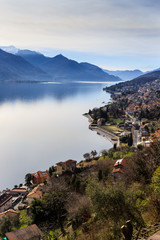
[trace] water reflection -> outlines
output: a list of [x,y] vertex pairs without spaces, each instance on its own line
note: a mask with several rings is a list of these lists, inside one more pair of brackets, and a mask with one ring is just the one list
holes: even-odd
[[[25,101],[35,100],[40,99],[44,97],[49,96],[58,100],[63,100],[69,96],[69,97],[73,97],[78,94],[86,94],[90,92],[92,92],[96,90],[98,85],[98,89],[102,90],[102,86],[101,88],[99,87],[104,85],[103,83],[99,84],[95,84],[87,83],[87,82],[83,84],[79,82],[80,83],[55,84],[47,83],[49,84],[43,83],[0,83],[0,102],[2,102],[8,100],[14,100],[19,99]],[[107,85],[106,83],[105,86]]]
[[102,91],[103,85],[101,84],[61,84],[57,85],[29,84],[0,84],[0,99],[1,103],[0,108],[0,159],[1,163],[0,174],[0,190],[23,182],[26,173],[46,169],[57,162],[66,160],[70,158],[78,161],[83,159],[83,153],[96,149],[98,152],[103,149],[110,148],[111,144],[109,141],[93,132],[88,129],[88,120],[81,115],[90,108],[101,105],[103,101],[108,101],[110,96]]

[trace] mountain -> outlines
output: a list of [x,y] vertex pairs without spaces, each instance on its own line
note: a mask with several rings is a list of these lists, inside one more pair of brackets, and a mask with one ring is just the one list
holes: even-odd
[[60,54],[40,65],[41,68],[45,71],[52,75],[55,79],[67,80],[92,81],[118,81],[122,80],[117,77],[113,76],[111,76],[98,67],[88,63],[79,63],[73,60],[71,60],[67,58]]
[[141,71],[136,69],[137,70],[115,70],[117,71],[103,70],[109,74],[116,76],[117,76],[123,80],[130,80],[140,76],[144,74],[145,73]]
[[10,53],[15,54],[17,53],[19,49],[12,45],[10,46],[0,46],[0,50],[1,49],[6,52]]
[[104,88],[104,90],[113,92],[117,91],[115,92],[121,92],[124,87],[126,91],[129,91],[137,89],[140,86],[142,86],[147,83],[152,82],[153,82],[158,79],[160,80],[160,70],[158,71],[153,71],[142,75],[132,80],[119,83],[109,87]]
[[117,77],[113,76],[110,75],[106,73],[100,68],[94,65],[87,63],[79,63],[73,60],[71,60],[67,58],[60,54],[52,58],[51,57],[47,57],[39,53],[33,51],[27,50],[19,50],[17,54],[16,55],[20,56],[27,60],[27,61],[40,68],[44,71],[51,75],[54,79],[56,81],[77,81],[75,80],[84,81],[120,81],[121,79]]
[[94,65],[87,63],[79,63],[73,60],[71,60],[60,54],[54,57],[47,57],[40,53],[34,51],[26,50],[20,50],[15,54],[22,57],[29,62],[34,65],[40,68],[44,71],[51,75],[54,79],[56,81],[67,81],[72,80],[72,81],[76,80],[83,81],[120,81],[121,79],[117,77],[113,76],[110,75],[106,73],[100,68]]
[[[85,67],[87,72],[90,73],[94,74],[95,77],[99,77],[108,79],[108,81],[115,81],[115,76],[111,74],[107,74],[106,76],[106,72],[105,72],[100,68],[98,66],[85,62],[80,63],[80,65],[84,67]],[[117,77],[116,76],[116,81],[121,81],[121,78]]]
[[38,67],[42,64],[50,59],[50,58],[45,56],[42,54],[38,52],[25,49],[26,50],[17,50],[19,51],[15,54],[22,57],[29,62],[34,65]]
[[28,81],[43,81],[50,80],[51,77],[49,75],[39,68],[34,66],[21,57],[10,53],[8,53],[0,49],[0,80],[23,80]]
[[105,72],[100,68],[96,66],[89,63],[79,63],[73,60],[67,58],[61,54],[54,57],[47,57],[42,54],[38,52],[29,50],[27,49],[23,50],[19,50],[19,49],[13,46],[7,47],[2,47],[4,50],[1,49],[0,54],[0,74],[1,72],[0,79],[3,80],[21,80],[38,81],[36,80],[43,81],[121,81],[121,78],[109,74]]

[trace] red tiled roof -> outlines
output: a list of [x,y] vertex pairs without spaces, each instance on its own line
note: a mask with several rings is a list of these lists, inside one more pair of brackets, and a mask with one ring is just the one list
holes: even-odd
[[13,188],[12,191],[27,192],[25,191],[27,191],[26,188]]
[[27,198],[32,198],[41,199],[42,197],[42,188],[43,184],[40,184],[32,190],[27,196]]
[[113,173],[124,173],[123,169],[119,168],[114,168],[112,172]]
[[10,209],[1,213],[0,214],[0,218],[1,218],[5,216],[15,217],[15,216],[19,215],[19,213],[12,209]]
[[31,174],[34,176],[41,176],[39,177],[45,176],[49,177],[49,174],[47,170],[45,171],[39,171],[35,173]]
[[127,164],[126,158],[125,160],[124,158],[122,159],[117,160],[115,164],[114,163],[114,167],[117,166],[121,165],[124,166]]

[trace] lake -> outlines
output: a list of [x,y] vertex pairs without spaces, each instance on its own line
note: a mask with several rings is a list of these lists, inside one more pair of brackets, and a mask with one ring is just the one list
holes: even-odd
[[0,83],[0,160],[1,164],[0,173],[0,190],[7,188],[11,188],[16,184],[18,185],[24,182],[25,173],[32,173],[41,170],[45,170],[60,161],[71,159],[79,161],[83,159],[83,154],[95,150],[99,153],[104,149],[109,149],[113,145],[105,138],[96,134],[96,132],[89,130],[89,126],[88,119],[82,115],[90,109],[104,105],[103,101],[108,102],[111,95],[102,90],[104,86],[111,85],[110,83],[80,83],[57,84],[21,83]]

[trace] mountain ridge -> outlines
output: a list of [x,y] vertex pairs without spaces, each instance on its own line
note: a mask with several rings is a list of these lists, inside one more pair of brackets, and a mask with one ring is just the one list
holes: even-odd
[[0,80],[4,80],[23,81],[23,80],[28,81],[38,81],[49,80],[51,77],[46,73],[42,70],[28,62],[23,58],[20,56],[19,56],[9,53],[6,52],[1,49],[0,50]]
[[21,56],[29,62],[34,65],[40,68],[45,72],[52,76],[55,81],[71,81],[69,80],[76,81],[107,81],[120,81],[122,80],[118,77],[112,76],[106,73],[100,68],[96,66],[89,63],[79,63],[75,60],[69,59],[61,54],[57,55],[54,57],[47,57],[42,54],[33,51],[27,50],[21,50],[15,55],[19,55]]

